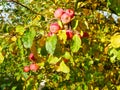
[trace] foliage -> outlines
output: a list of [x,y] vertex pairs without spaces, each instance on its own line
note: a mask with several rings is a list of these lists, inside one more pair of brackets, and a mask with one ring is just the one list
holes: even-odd
[[[10,13],[7,21],[5,21],[2,16],[0,19],[0,28],[1,26],[0,33],[0,87],[4,90],[36,90],[41,87],[39,87],[42,80],[46,81],[45,87],[49,89],[53,89],[62,90],[60,89],[69,90],[113,90],[119,90],[120,86],[120,39],[119,30],[120,22],[116,23],[111,16],[107,18],[101,14],[100,14],[98,10],[106,11],[108,12],[112,12],[110,8],[112,4],[111,0],[51,0],[5,0],[7,1],[1,0],[0,5],[4,6],[0,13],[6,12]],[[57,8],[69,9],[70,8],[75,11],[75,15],[67,25],[65,25],[58,19],[54,18],[54,13]],[[55,22],[58,23],[62,29],[58,31],[59,32],[50,36],[48,34],[50,30],[50,24]],[[34,71],[24,72],[23,70],[24,66],[27,66],[35,62],[40,67],[38,71]],[[66,29],[70,29],[73,33],[72,39],[67,40]],[[28,60],[30,53],[34,53],[35,61]],[[10,5],[11,2],[15,8],[5,7]],[[119,10],[116,12],[119,13]],[[120,8],[119,7],[114,8]],[[87,34],[84,33],[87,32]]]

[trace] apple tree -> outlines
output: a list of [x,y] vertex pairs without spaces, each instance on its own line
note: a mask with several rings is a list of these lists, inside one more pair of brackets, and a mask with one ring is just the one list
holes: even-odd
[[[120,1],[116,0],[112,1],[113,0],[5,0],[1,0],[0,5],[2,6],[0,10],[1,14],[0,15],[0,68],[0,88],[3,90],[38,90],[45,89],[69,90],[120,90],[120,35],[119,31],[120,23],[119,17],[116,22],[112,16],[115,12],[119,16],[119,3],[115,7],[115,3]],[[109,12],[111,15],[105,15],[99,12]]]

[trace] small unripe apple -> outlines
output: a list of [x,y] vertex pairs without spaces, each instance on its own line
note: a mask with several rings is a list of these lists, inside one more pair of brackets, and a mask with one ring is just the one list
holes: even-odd
[[35,61],[35,58],[33,53],[30,53],[29,58],[30,60]]
[[30,70],[36,72],[39,68],[40,67],[36,64],[34,63],[30,65]]
[[61,29],[59,25],[57,24],[59,23],[52,23],[50,26],[50,32],[52,33],[56,33]]
[[67,40],[68,40],[72,39],[73,35],[73,31],[69,30],[66,30]]
[[72,18],[73,18],[75,14],[73,10],[71,9],[67,9],[65,12],[69,14],[71,17]]
[[62,13],[61,20],[63,24],[67,24],[71,21],[71,17],[68,13],[64,13],[63,15]]
[[24,66],[24,72],[29,72],[30,71],[30,67],[28,66]]
[[61,18],[61,17],[64,12],[65,11],[61,8],[58,8],[54,13],[55,18]]

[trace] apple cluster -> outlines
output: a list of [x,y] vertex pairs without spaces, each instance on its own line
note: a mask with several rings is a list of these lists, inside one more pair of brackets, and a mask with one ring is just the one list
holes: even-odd
[[[75,33],[74,34],[73,30],[70,30],[72,29],[68,27],[72,27],[70,25],[70,23],[73,19],[75,17],[75,13],[74,10],[70,9],[67,9],[65,10],[61,8],[57,8],[59,9],[56,9],[54,13],[54,17],[59,20],[60,20],[61,24],[60,26],[58,23],[58,22],[51,23],[50,26],[50,33],[49,31],[48,36],[51,36],[58,33],[59,30],[66,30],[66,32],[67,40],[71,40],[73,36]],[[82,40],[82,38],[88,38],[89,36],[90,35],[86,32],[82,33],[84,34],[78,34]]]
[[[54,15],[55,18],[61,21],[62,25],[61,27],[57,22],[53,23],[50,24],[50,33],[49,31],[48,36],[52,36],[53,34],[57,34],[59,30],[65,30],[64,26],[66,26],[71,22],[74,17],[75,13],[74,10],[70,9],[63,10],[62,8],[57,8],[59,9],[55,10]],[[68,28],[66,31],[67,39],[72,39],[73,35],[73,31],[72,30]]]
[[33,62],[28,66],[24,66],[24,70],[22,71],[27,72],[31,71],[35,72],[39,69],[39,65],[35,63],[35,58],[33,53],[30,53],[29,58],[30,62],[31,61]]

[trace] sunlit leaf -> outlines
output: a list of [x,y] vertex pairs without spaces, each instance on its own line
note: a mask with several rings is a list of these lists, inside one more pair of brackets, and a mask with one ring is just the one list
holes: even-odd
[[34,38],[36,34],[35,30],[27,30],[24,34],[23,39],[22,37],[23,44],[25,48],[30,48],[32,45]]
[[57,70],[58,72],[69,73],[70,71],[70,69],[64,62],[63,60],[60,64],[60,65]]
[[18,25],[17,27],[16,25],[16,32],[20,34],[20,35],[24,35],[23,34],[25,30],[26,29],[22,26]]
[[61,20],[58,20],[58,24],[59,24],[62,29],[63,27]]
[[55,57],[52,55],[50,55],[48,59],[48,62],[51,64],[56,64],[59,60],[60,62],[60,58]]
[[17,86],[13,86],[11,90],[16,90]]
[[120,90],[120,85],[119,85],[115,87],[118,89],[116,90]]
[[2,50],[2,46],[0,46],[0,53]]
[[59,30],[58,35],[59,39],[63,41],[64,45],[67,39],[66,31],[64,30]]
[[62,56],[66,59],[70,59],[71,57],[70,53],[68,52],[64,52],[66,53]]
[[120,46],[120,35],[115,35],[113,36],[112,36],[110,40],[111,42],[111,46],[115,48],[119,48]]
[[0,51],[0,64],[3,63],[4,59],[4,57]]
[[72,29],[75,30],[76,30],[77,26],[78,26],[79,22],[78,20],[74,20],[73,22],[72,20]]
[[79,48],[80,50],[81,44],[81,40],[79,36],[78,35],[74,35],[72,39],[72,40],[70,48],[72,52],[78,52]]
[[55,35],[52,36],[47,38],[46,42],[46,46],[45,44],[47,52],[51,54],[55,54],[54,53],[56,47],[57,41],[57,36]]

